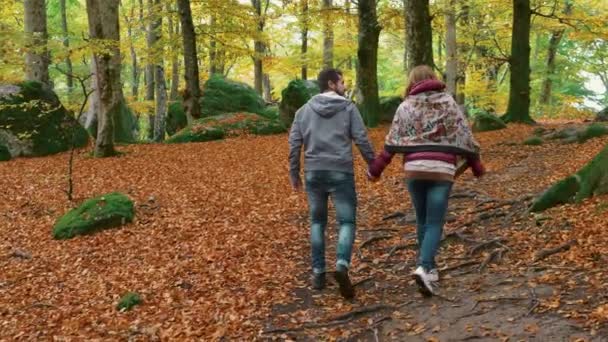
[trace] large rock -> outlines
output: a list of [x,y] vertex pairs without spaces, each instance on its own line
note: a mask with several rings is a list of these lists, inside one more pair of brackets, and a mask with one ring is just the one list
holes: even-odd
[[266,135],[271,134],[282,133],[286,131],[285,126],[279,120],[272,120],[254,113],[232,113],[204,118],[197,120],[168,139],[166,143],[176,143],[203,142],[222,139],[228,137],[244,134]]
[[313,96],[319,93],[320,91],[318,84],[314,81],[300,80],[293,80],[288,85],[281,93],[281,101],[279,105],[279,116],[281,120],[286,126],[290,126],[293,121],[296,111],[301,107]]
[[126,196],[120,193],[114,192],[94,198],[88,200],[78,207],[71,210],[58,220],[53,228],[52,234],[55,239],[68,239],[78,235],[89,234],[101,230],[120,226],[132,221],[134,216],[134,206],[132,201]]
[[608,122],[608,107],[604,108],[604,109],[597,113],[595,120],[596,121],[601,122]]
[[381,107],[380,120],[382,122],[392,122],[394,116],[399,106],[402,102],[402,98],[397,96],[393,96],[389,97],[380,97],[380,109]]
[[206,81],[203,87],[203,93],[201,99],[201,111],[202,117],[212,116],[226,113],[241,112],[245,112],[261,114],[265,113],[265,103],[262,97],[252,88],[248,84],[227,80],[220,76],[213,76]]
[[480,132],[496,130],[506,128],[506,124],[497,116],[486,112],[479,112],[474,116],[473,123],[473,132]]
[[0,145],[6,146],[12,157],[23,156],[43,156],[68,150],[73,145],[77,147],[86,146],[88,139],[88,135],[86,131],[62,105],[54,92],[43,87],[41,83],[28,81],[17,85],[9,84],[0,84]]
[[168,109],[166,120],[166,126],[165,124],[167,135],[171,136],[187,126],[187,118],[183,106],[181,102],[176,101],[169,104]]
[[11,159],[11,155],[7,147],[3,145],[0,145],[0,161],[7,161]]

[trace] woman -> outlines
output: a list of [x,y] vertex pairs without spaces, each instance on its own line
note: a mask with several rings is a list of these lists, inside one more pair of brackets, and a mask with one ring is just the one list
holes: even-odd
[[439,279],[435,258],[441,238],[447,210],[449,195],[457,173],[457,160],[464,158],[476,177],[481,177],[485,173],[479,157],[479,144],[475,141],[466,119],[451,95],[444,91],[446,85],[439,81],[431,68],[425,65],[414,67],[410,74],[405,99],[398,108],[389,131],[386,137],[384,149],[369,166],[368,177],[372,180],[377,180],[394,155],[399,152],[405,155],[405,172],[409,193],[416,212],[417,236],[419,248],[417,266],[413,276],[422,294],[431,297],[435,292],[435,286]]

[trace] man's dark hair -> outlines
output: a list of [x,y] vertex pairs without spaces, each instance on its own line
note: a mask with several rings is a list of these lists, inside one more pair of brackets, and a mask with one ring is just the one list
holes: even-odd
[[335,83],[337,83],[343,75],[341,71],[337,69],[323,69],[319,74],[317,78],[318,84],[319,82],[320,92],[322,93],[328,90],[329,88],[328,82],[331,81]]

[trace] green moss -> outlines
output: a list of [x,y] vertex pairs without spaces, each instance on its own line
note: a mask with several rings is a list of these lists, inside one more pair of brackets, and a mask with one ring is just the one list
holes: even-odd
[[166,120],[166,131],[169,136],[172,136],[180,130],[187,126],[187,118],[182,103],[177,101],[169,104],[168,109]]
[[556,205],[568,203],[573,201],[576,194],[579,189],[579,184],[577,178],[574,176],[570,176],[554,185],[542,194],[539,198],[535,199],[530,210],[532,212],[537,212],[545,210]]
[[236,136],[244,133],[262,135],[276,134],[285,132],[286,128],[282,123],[277,120],[270,120],[253,113],[231,113],[212,117],[204,118],[197,120],[191,125],[185,128],[167,140],[167,143],[203,142],[222,139],[228,136]]
[[496,130],[506,128],[506,124],[497,116],[486,112],[479,112],[474,116],[473,123],[473,132],[480,132]]
[[20,140],[32,142],[32,156],[43,156],[68,150],[73,143],[75,147],[81,147],[86,145],[88,141],[88,135],[86,131],[67,111],[61,104],[53,92],[44,88],[37,82],[30,81],[17,85],[21,88],[18,94],[0,99],[0,129],[5,129]]
[[142,303],[141,297],[136,293],[132,292],[129,292],[124,295],[121,298],[116,308],[120,311],[128,311],[132,309],[133,307]]
[[279,117],[285,126],[290,126],[298,109],[304,105],[311,97],[319,93],[320,91],[318,84],[313,81],[297,80],[292,80],[285,89],[282,90],[281,95],[281,101],[279,105]]
[[89,234],[97,231],[122,225],[133,220],[134,214],[134,206],[132,201],[127,196],[115,192],[87,200],[77,208],[71,210],[58,220],[53,228],[53,237],[56,239],[67,239],[79,235]]
[[380,120],[383,122],[392,122],[393,117],[402,101],[401,97],[395,96],[390,97],[384,97],[380,98],[380,109],[381,107]]
[[261,96],[252,88],[246,84],[234,81],[224,79],[223,77],[216,75],[207,80],[204,85],[201,100],[201,111],[203,117],[213,116],[225,113],[240,112],[245,112],[263,114],[266,108],[265,103]]
[[578,131],[577,140],[579,143],[583,143],[590,139],[608,134],[608,127],[598,123],[595,123],[588,126],[583,130],[579,132]]
[[3,145],[0,145],[0,161],[7,161],[11,159],[11,155],[7,147]]
[[542,145],[543,143],[543,139],[537,136],[532,136],[534,137],[530,137],[523,141],[523,144],[526,145],[534,145],[532,146]]

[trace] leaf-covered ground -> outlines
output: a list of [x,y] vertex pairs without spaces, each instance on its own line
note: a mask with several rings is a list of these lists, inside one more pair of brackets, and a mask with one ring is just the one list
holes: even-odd
[[[582,340],[600,340],[608,336],[607,259],[608,196],[593,198],[581,204],[561,206],[536,216],[524,213],[531,198],[557,180],[579,169],[608,143],[608,138],[596,138],[579,145],[550,142],[538,147],[518,144],[531,134],[533,127],[512,125],[506,130],[477,134],[489,174],[479,182],[466,173],[454,188],[445,242],[440,252],[442,296],[427,300],[419,296],[409,276],[414,256],[412,214],[398,159],[389,166],[379,183],[367,183],[361,158],[357,156],[356,168],[359,197],[358,232],[351,274],[359,294],[354,302],[343,302],[333,284],[319,294],[308,289],[309,255],[306,195],[292,192],[287,181],[287,135],[237,138],[223,141],[177,145],[133,145],[119,148],[126,154],[110,159],[94,159],[84,150],[77,152],[74,164],[74,203],[66,199],[68,154],[0,163],[0,340],[78,340],[96,338],[105,340],[286,339],[310,340],[353,337],[363,339],[395,340],[530,339],[568,340],[571,335]],[[125,227],[64,241],[52,240],[50,231],[56,219],[84,199],[113,191],[123,192],[136,201],[136,219]],[[128,312],[118,312],[115,305],[127,292],[138,292],[143,302]],[[534,262],[536,252],[575,240],[570,249]],[[386,126],[370,131],[375,147],[381,147]],[[334,219],[330,221],[328,247],[335,243]],[[331,247],[328,251],[329,264],[334,260]]]

